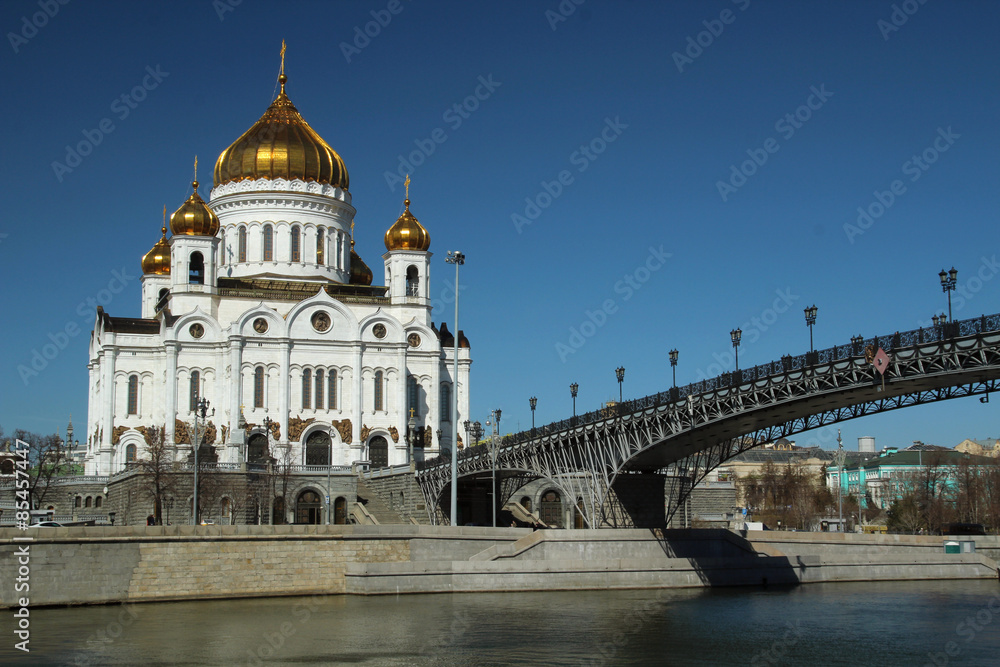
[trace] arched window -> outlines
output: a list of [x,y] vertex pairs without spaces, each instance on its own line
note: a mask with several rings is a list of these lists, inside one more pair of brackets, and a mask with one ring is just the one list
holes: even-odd
[[335,500],[334,507],[334,523],[340,525],[347,523],[346,500],[344,497],[339,497]]
[[532,502],[530,497],[526,496],[521,498],[520,503],[529,513],[532,511]]
[[562,526],[563,520],[563,512],[560,494],[554,490],[548,490],[542,496],[540,502],[540,519],[546,524],[551,527],[557,528]]
[[329,434],[322,431],[315,431],[308,436],[306,443],[306,465],[329,465],[331,441]]
[[155,310],[160,310],[166,306],[166,299],[169,294],[169,290],[167,288],[163,288],[159,290],[156,304],[155,305]]
[[384,380],[382,371],[376,371],[374,378],[374,409],[379,411],[383,410],[383,386]]
[[413,410],[415,415],[419,415],[418,396],[418,385],[416,377],[411,374],[408,379],[408,399],[407,404],[408,411]]
[[127,412],[128,416],[138,414],[137,406],[138,406],[138,375],[132,375],[128,377]]
[[343,255],[343,234],[338,232],[337,237],[337,264],[339,269],[342,263],[341,259]]
[[300,246],[301,240],[300,231],[298,226],[292,226],[290,237],[291,259],[292,262],[299,262],[301,257]]
[[81,508],[83,500],[81,496],[76,496],[74,506],[77,508]]
[[443,382],[440,387],[440,422],[450,422],[452,401],[451,398],[451,385]]
[[324,373],[323,369],[316,369],[315,376],[315,401],[316,409],[319,410],[323,408],[324,404],[324,391],[325,387],[324,382]]
[[225,230],[221,228],[220,233],[220,242],[219,246],[220,250],[220,262],[225,265],[226,261],[225,248]]
[[273,261],[273,229],[271,225],[265,225],[263,229],[263,261]]
[[84,507],[89,509],[92,505],[92,497],[88,496],[85,500]]
[[247,252],[247,235],[245,227],[240,227],[238,234],[238,262],[246,262]]
[[95,497],[94,506],[96,508],[101,508],[103,505],[103,497],[99,496]]
[[205,276],[204,259],[201,253],[196,251],[191,254],[189,260],[189,284],[204,284]]
[[129,444],[126,448],[126,463],[132,463],[136,461],[136,446],[133,444]]
[[316,244],[316,263],[319,265],[325,265],[325,237],[323,228],[317,229]]
[[254,371],[254,408],[260,408],[264,407],[264,371],[263,367],[259,366]]
[[419,296],[419,273],[417,268],[411,265],[407,268],[406,277],[406,296]]
[[192,371],[189,384],[189,411],[196,411],[199,395],[200,375],[199,371]]
[[304,369],[302,377],[302,409],[311,409],[311,397],[312,377],[310,369]]
[[220,502],[220,515],[223,525],[232,525],[232,516],[231,512],[232,510],[231,503],[229,498],[223,497]]
[[338,373],[336,369],[332,369],[329,371],[328,382],[328,405],[329,409],[333,410],[337,409],[337,385]]

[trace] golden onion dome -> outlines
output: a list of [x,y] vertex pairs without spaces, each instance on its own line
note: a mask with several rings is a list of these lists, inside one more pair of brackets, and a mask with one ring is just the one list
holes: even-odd
[[161,229],[162,234],[161,238],[152,248],[149,252],[144,255],[141,261],[141,267],[144,275],[169,275],[171,264],[171,252],[170,245],[166,238],[166,226]]
[[170,216],[170,229],[173,235],[202,236],[215,236],[220,228],[220,222],[217,216],[198,195],[198,181],[196,180],[191,183],[194,190],[190,197]]
[[373,272],[354,250],[355,243],[353,239],[351,240],[350,263],[350,275],[349,284],[356,285],[363,285],[368,286],[372,284],[373,280]]
[[311,181],[349,189],[349,176],[343,160],[304,120],[285,93],[286,76],[282,73],[279,77],[282,90],[260,119],[219,156],[214,169],[214,186],[246,179],[279,179]]
[[430,243],[430,234],[419,222],[409,210],[410,201],[407,197],[405,201],[405,211],[390,228],[386,231],[384,239],[386,248],[390,251],[399,250],[415,250],[424,251],[428,250]]

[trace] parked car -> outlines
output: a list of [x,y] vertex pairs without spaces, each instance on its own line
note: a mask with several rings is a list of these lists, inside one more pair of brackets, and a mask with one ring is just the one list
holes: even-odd
[[63,527],[63,524],[53,521],[41,521],[30,525],[29,527]]

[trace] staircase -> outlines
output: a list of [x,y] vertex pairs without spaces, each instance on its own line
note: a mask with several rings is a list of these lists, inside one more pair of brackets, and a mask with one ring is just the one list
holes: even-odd
[[[366,485],[363,479],[359,478],[357,482],[357,502],[364,506],[365,513],[372,519],[375,524],[407,524],[411,522],[395,511],[377,494]],[[351,513],[355,515],[358,523],[370,523],[367,521],[363,521],[356,515],[360,513],[356,510]]]

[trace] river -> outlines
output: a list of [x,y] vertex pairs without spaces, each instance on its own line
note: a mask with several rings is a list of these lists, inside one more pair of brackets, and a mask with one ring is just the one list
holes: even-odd
[[[1000,654],[1000,583],[993,580],[823,584],[795,587],[478,594],[368,597],[339,596],[161,603],[31,610],[29,654],[14,649],[15,637],[6,631],[0,657],[4,664],[33,665],[464,665],[726,665],[730,664],[833,665],[997,665]],[[12,627],[10,611],[4,626]]]

